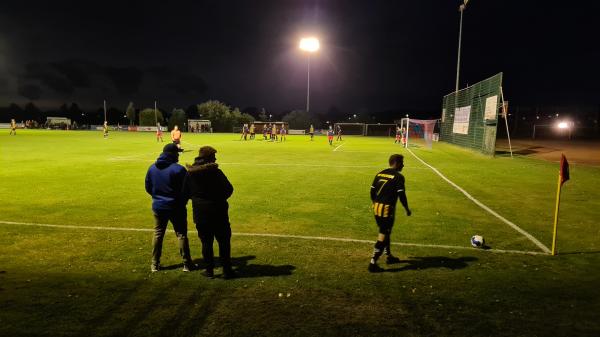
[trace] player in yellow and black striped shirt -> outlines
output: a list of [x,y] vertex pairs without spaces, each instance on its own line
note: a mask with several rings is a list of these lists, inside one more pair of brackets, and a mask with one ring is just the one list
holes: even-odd
[[376,175],[371,187],[370,196],[373,203],[373,210],[376,222],[379,228],[379,235],[375,245],[373,255],[370,262],[368,270],[371,272],[380,272],[384,270],[376,264],[379,257],[385,252],[387,256],[386,260],[387,264],[400,262],[400,260],[391,254],[390,243],[391,233],[394,222],[395,208],[398,198],[406,211],[407,216],[411,215],[405,191],[405,181],[404,177],[400,172],[404,166],[403,161],[403,156],[399,154],[393,154],[389,159],[390,168],[383,170]]

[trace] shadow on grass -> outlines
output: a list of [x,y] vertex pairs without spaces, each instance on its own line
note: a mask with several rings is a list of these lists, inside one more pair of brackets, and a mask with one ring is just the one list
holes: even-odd
[[397,264],[407,264],[407,265],[397,268],[386,269],[386,272],[397,272],[409,270],[419,270],[437,268],[446,268],[452,270],[464,269],[469,266],[469,262],[477,261],[478,259],[474,257],[466,257],[452,258],[440,256],[435,256],[433,257],[413,257],[409,260],[402,260]]
[[[238,273],[238,278],[267,277],[287,276],[292,275],[292,271],[296,269],[294,265],[278,265],[280,266],[264,264],[250,264],[249,261],[256,259],[256,256],[248,255],[249,256],[236,257],[232,257],[232,264],[234,268]],[[161,267],[162,270],[171,270],[183,268],[183,264],[178,264]],[[196,259],[192,262],[197,265],[202,269],[206,268],[202,259]],[[219,259],[215,257],[215,267],[217,268],[221,267]]]

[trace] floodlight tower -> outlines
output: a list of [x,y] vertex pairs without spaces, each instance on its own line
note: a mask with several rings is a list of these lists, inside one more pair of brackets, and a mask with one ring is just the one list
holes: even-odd
[[459,89],[459,79],[460,63],[461,51],[462,29],[463,17],[463,13],[466,8],[467,4],[470,0],[463,0],[463,4],[459,5],[460,19],[459,31],[458,48],[457,66],[456,75],[456,81],[455,91],[456,93]]
[[299,44],[299,48],[307,53],[307,92],[306,107],[306,111],[309,112],[310,92],[310,54],[317,52],[320,48],[320,44],[318,39],[314,37],[307,37],[301,39]]

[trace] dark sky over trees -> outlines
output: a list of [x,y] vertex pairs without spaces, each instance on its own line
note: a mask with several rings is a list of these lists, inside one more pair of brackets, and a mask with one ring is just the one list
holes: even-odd
[[[76,102],[83,107],[98,107],[105,98],[113,105],[124,109],[131,100],[138,106],[151,106],[155,98],[165,106],[183,107],[216,98],[233,106],[265,108],[271,111],[302,109],[305,105],[307,57],[297,47],[300,36],[315,35],[321,39],[322,50],[311,58],[311,110],[324,113],[331,109],[357,113],[391,110],[440,111],[441,97],[454,89],[460,1],[437,0],[409,1],[280,1],[187,1],[2,1],[0,9],[0,104],[33,102],[40,107],[57,107],[66,102]],[[595,18],[600,9],[598,2],[586,1],[573,2],[494,0],[471,0],[465,12],[461,87],[504,71],[506,95],[513,105],[600,105],[600,45],[598,41],[600,21]]]

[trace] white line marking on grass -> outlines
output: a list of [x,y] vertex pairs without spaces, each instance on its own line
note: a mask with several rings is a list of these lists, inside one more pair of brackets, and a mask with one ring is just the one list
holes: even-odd
[[[246,162],[248,163],[240,162],[218,162],[219,165],[239,165],[258,166],[281,167],[314,167],[337,168],[381,168],[381,165],[334,165],[318,164],[286,163],[260,163]],[[116,158],[108,158],[107,161],[123,161],[146,162],[154,162],[156,159]],[[405,166],[405,169],[425,170],[428,168]]]
[[340,148],[346,144],[347,143],[343,143],[339,145],[335,148],[334,148],[333,152],[335,152]]
[[360,153],[377,154],[389,154],[393,153],[398,151],[382,151],[378,152],[374,151],[356,151],[352,150],[348,151],[349,150],[343,150],[345,151],[340,151],[338,152],[349,153]]
[[304,164],[300,163],[296,164],[292,163],[287,164],[277,163],[252,163],[230,162],[220,162],[219,165],[242,165],[261,166],[284,167],[291,167],[295,166],[302,167],[317,167],[338,168],[336,167],[345,168],[377,168],[381,166],[373,165],[336,165],[314,164]]
[[145,155],[132,155],[130,156],[119,156],[111,157],[107,158],[107,160],[112,161],[137,161],[142,159]]
[[[9,225],[57,228],[84,230],[122,231],[143,232],[154,232],[154,230],[149,228],[137,228],[119,227],[63,225],[4,221],[0,220],[0,224]],[[313,240],[343,242],[364,243],[372,244],[373,240],[354,239],[346,238],[327,237],[315,236],[294,235],[280,234],[233,232],[233,235],[237,236],[258,237],[285,238],[294,239]],[[483,250],[470,247],[460,246],[428,244],[411,243],[393,242],[392,245],[400,246],[426,248],[433,248],[440,249],[482,251],[494,253],[507,253],[533,255],[546,255],[535,251],[510,250],[502,249],[489,249]],[[173,230],[166,230],[171,232]]]
[[527,238],[537,246],[544,252],[548,254],[551,253],[550,249],[530,234],[512,222],[500,215],[496,212],[472,196],[466,191],[462,188],[453,182],[445,176],[438,170],[424,161],[410,150],[411,149],[407,148],[408,152],[418,160],[424,165],[428,167],[444,180],[456,189],[462,193],[470,200],[478,206],[508,225],[515,230],[523,235]]
[[[248,162],[250,163],[234,162],[219,162],[220,165],[241,165],[260,166],[283,167],[315,167],[338,168],[381,168],[381,165],[337,165],[315,164],[308,164],[296,163],[298,164],[290,163],[254,163]],[[426,168],[407,166],[405,166],[405,169],[426,170]]]

